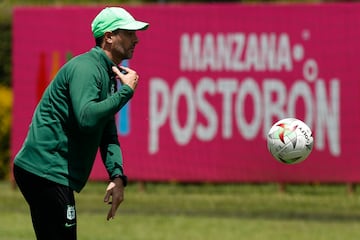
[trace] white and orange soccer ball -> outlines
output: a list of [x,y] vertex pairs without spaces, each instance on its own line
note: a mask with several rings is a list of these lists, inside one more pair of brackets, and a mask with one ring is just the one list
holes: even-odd
[[281,163],[290,164],[300,163],[308,157],[312,150],[313,146],[313,138],[311,129],[302,121],[298,119],[294,118],[285,118],[275,123],[271,128],[267,136],[267,143],[268,149],[273,157]]

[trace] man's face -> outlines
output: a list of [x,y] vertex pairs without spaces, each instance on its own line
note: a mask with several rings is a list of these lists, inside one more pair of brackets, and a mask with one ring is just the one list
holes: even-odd
[[113,58],[120,61],[126,59],[131,59],[133,55],[135,48],[135,47],[139,40],[136,34],[136,31],[126,30],[119,30],[119,32],[114,33],[112,37],[113,42],[112,45],[111,50]]

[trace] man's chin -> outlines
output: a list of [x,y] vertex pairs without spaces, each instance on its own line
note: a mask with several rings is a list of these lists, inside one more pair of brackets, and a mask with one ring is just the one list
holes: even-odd
[[124,59],[131,59],[133,56],[132,52],[131,54],[128,54],[127,57],[126,55]]

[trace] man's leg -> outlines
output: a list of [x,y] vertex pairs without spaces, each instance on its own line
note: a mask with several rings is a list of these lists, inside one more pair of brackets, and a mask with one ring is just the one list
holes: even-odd
[[37,239],[40,240],[50,240],[48,239],[57,240],[76,240],[76,220],[75,201],[73,192],[70,188],[47,180],[30,173],[14,165],[14,173],[15,179],[30,208],[33,225]]

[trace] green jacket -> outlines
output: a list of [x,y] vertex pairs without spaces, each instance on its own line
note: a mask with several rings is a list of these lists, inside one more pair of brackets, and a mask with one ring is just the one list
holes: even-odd
[[21,149],[15,158],[14,164],[36,175],[69,187],[78,192],[84,187],[89,176],[99,147],[101,156],[110,177],[118,174],[123,175],[123,162],[115,122],[115,115],[128,101],[133,95],[133,90],[125,84],[117,92],[116,81],[112,68],[115,64],[109,59],[101,48],[95,47],[88,52],[73,58],[61,68],[46,90],[34,113],[27,137]]

